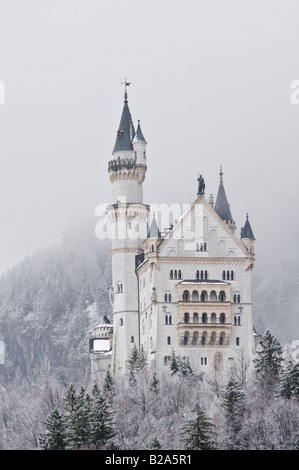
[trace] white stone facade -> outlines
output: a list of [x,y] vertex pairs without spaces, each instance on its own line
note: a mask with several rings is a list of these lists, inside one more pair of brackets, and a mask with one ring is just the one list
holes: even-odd
[[[241,240],[235,235],[235,221],[222,219],[213,207],[213,203],[205,199],[203,190],[175,224],[163,234],[148,232],[150,217],[150,206],[144,204],[142,188],[146,171],[146,144],[139,125],[136,134],[130,121],[127,127],[130,137],[126,142],[126,122],[130,117],[126,100],[120,125],[124,128],[118,131],[118,138],[112,160],[108,165],[113,194],[112,205],[106,209],[112,235],[112,283],[110,297],[113,310],[113,337],[111,370],[113,375],[123,374],[127,369],[127,360],[134,343],[146,351],[150,368],[164,368],[174,351],[176,355],[189,359],[192,369],[197,373],[205,372],[216,365],[220,369],[227,370],[243,356],[250,361],[254,352],[254,338],[251,309],[251,274],[254,264],[254,238],[248,228],[248,221]],[[221,205],[225,205],[221,170]]]

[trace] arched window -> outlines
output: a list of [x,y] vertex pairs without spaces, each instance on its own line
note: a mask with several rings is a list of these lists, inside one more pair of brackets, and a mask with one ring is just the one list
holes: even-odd
[[167,326],[168,322],[168,315],[165,315],[165,323]]
[[224,270],[222,274],[222,279],[225,280],[226,278],[226,274]]
[[202,291],[201,294],[201,301],[203,302],[208,300],[208,296],[206,291]]
[[212,332],[211,337],[211,345],[214,345],[216,341],[216,332]]
[[189,337],[189,332],[185,332],[183,342],[184,345],[188,345]]
[[134,343],[134,336],[131,336],[131,343]]
[[193,323],[199,323],[199,318],[198,313],[194,313],[193,316]]
[[211,315],[211,323],[216,323],[216,315],[217,314],[213,313]]
[[189,302],[190,300],[190,295],[188,290],[185,290],[183,293],[183,301],[185,302]]
[[241,324],[241,316],[239,315],[234,315],[234,326],[240,326]]
[[240,344],[240,338],[238,337],[236,337],[236,345],[239,346]]
[[164,365],[167,365],[170,361],[171,357],[170,359],[170,356],[164,356]]
[[123,285],[121,281],[118,281],[117,283],[117,287],[116,292],[118,293],[122,293],[123,291]]
[[199,298],[198,291],[196,290],[192,292],[192,301],[199,301]]
[[123,318],[120,318],[119,321],[119,326],[122,326],[123,324]]
[[198,332],[194,332],[192,340],[192,344],[195,345],[197,345],[198,341]]
[[199,280],[200,278],[200,274],[198,269],[196,272],[196,279]]
[[231,271],[231,280],[234,280],[234,271]]
[[231,279],[230,278],[230,273],[231,272],[227,271],[226,276],[227,276],[227,280]]
[[219,343],[220,345],[224,345],[225,338],[225,334],[226,333],[222,332],[221,331],[219,339]]
[[190,318],[189,313],[184,313],[184,323],[189,323],[190,322]]
[[173,270],[171,270],[170,273],[170,279],[173,279]]
[[168,297],[168,302],[171,302],[171,295],[169,292]]
[[177,279],[177,270],[175,270],[174,273],[174,279]]
[[220,291],[219,296],[219,301],[221,302],[225,302],[226,300],[226,295],[224,291]]
[[166,292],[164,295],[164,302],[167,302],[167,299],[168,297]]
[[178,279],[182,279],[181,269],[180,271],[179,269],[178,274]]
[[169,335],[167,338],[167,345],[171,345],[171,338]]
[[207,313],[203,313],[202,316],[202,323],[206,324],[208,320],[208,318]]
[[202,335],[201,339],[201,343],[202,345],[206,345],[207,336],[207,332],[203,332]]
[[172,324],[172,315],[169,315],[168,320],[169,320],[169,324]]
[[217,295],[215,291],[213,289],[210,293],[210,301],[215,301],[213,302],[217,301]]
[[226,322],[226,317],[224,313],[221,313],[220,316],[220,323],[223,324]]

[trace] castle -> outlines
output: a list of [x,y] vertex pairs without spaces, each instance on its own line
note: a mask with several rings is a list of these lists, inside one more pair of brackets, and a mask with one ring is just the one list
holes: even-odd
[[239,239],[236,234],[236,225],[233,219],[223,183],[223,173],[221,167],[219,187],[215,203],[213,197],[205,198],[205,181],[201,174],[196,182],[197,198],[176,219],[171,221],[163,232],[159,222],[161,214],[153,213],[150,206],[143,203],[143,188],[147,167],[147,145],[139,121],[135,131],[128,103],[126,83],[124,104],[111,160],[107,166],[112,186],[112,202],[106,209],[112,243],[112,285],[109,292],[113,313],[113,332],[109,338],[110,353],[101,351],[92,349],[94,369],[105,369],[109,363],[112,375],[117,376],[126,372],[128,358],[133,346],[142,347],[147,356],[149,367],[156,369],[167,366],[173,352],[182,358],[188,359],[193,370],[197,373],[206,372],[213,366],[221,370],[228,370],[243,358],[248,361],[252,359],[255,349],[251,300],[251,275],[254,264],[254,236],[247,216]]

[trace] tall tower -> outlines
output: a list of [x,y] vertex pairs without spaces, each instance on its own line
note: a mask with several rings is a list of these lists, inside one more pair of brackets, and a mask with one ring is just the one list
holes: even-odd
[[128,83],[125,81],[125,96],[123,109],[115,143],[112,154],[113,158],[108,165],[108,170],[112,187],[113,203],[107,207],[107,213],[112,239],[112,285],[110,289],[110,297],[113,309],[113,320],[114,328],[111,369],[113,375],[119,375],[126,372],[128,355],[135,343],[139,348],[140,339],[139,324],[139,310],[138,279],[135,272],[136,257],[143,254],[143,241],[146,237],[147,231],[147,224],[150,210],[149,206],[143,204],[143,184],[147,167],[146,162],[146,147],[147,143],[143,135],[139,120],[136,132],[134,127],[128,104],[127,89]]

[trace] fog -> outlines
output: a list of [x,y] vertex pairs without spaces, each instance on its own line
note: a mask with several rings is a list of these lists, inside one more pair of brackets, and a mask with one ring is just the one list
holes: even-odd
[[111,188],[107,168],[114,144],[123,104],[124,80],[132,82],[128,90],[129,105],[135,125],[140,118],[143,133],[148,143],[148,169],[144,186],[144,202],[149,203],[188,203],[196,198],[198,172],[205,177],[206,195],[217,194],[220,164],[223,168],[225,189],[239,233],[248,212],[256,240],[257,254],[270,245],[269,240],[284,238],[298,227],[298,138],[299,106],[291,102],[291,83],[299,78],[298,50],[299,38],[298,18],[299,6],[297,1],[261,1],[169,0],[145,2],[134,0],[0,0],[0,81],[5,85],[5,103],[0,105],[0,215],[1,219],[0,273],[37,249],[59,242],[65,228],[73,218],[93,217],[97,205],[111,202]]

